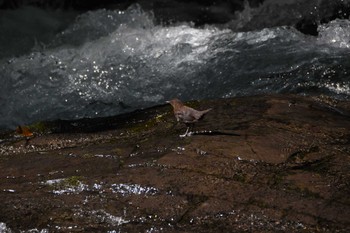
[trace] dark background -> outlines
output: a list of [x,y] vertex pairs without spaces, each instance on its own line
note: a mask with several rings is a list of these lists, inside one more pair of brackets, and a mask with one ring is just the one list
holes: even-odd
[[[33,6],[48,9],[75,10],[83,12],[100,8],[115,9],[123,10],[133,4],[138,3],[145,10],[152,10],[157,21],[164,24],[182,21],[191,21],[197,26],[208,24],[224,24],[237,17],[236,12],[243,11],[245,2],[244,0],[218,0],[214,1],[204,0],[0,0],[0,9],[16,9],[25,6]],[[281,6],[280,12],[275,9],[268,9],[262,12],[266,19],[266,15],[271,15],[271,20],[267,20],[252,19],[251,23],[240,29],[242,31],[246,31],[284,25],[293,26],[305,34],[313,35],[317,35],[317,24],[322,23],[326,23],[337,18],[349,18],[350,10],[350,4],[348,0],[307,0],[268,0],[269,4],[275,3]],[[293,17],[293,12],[288,12],[288,4],[298,5],[304,12],[302,15]],[[246,0],[251,8],[256,8],[264,4],[265,0]],[[283,14],[282,18],[278,17]]]

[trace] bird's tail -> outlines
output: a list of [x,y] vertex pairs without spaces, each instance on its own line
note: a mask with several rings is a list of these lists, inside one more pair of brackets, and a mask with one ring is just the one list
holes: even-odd
[[201,111],[195,111],[194,114],[196,121],[203,117],[205,114],[212,110],[212,108],[209,109],[208,109]]
[[200,111],[202,116],[206,114],[207,113],[213,109],[211,108],[207,109],[202,111]]

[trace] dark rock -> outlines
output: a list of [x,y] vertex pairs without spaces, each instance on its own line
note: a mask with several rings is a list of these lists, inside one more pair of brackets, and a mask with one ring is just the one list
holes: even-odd
[[259,96],[218,100],[194,101],[185,104],[200,109],[213,108],[202,121],[198,122],[195,127],[196,132],[192,137],[178,138],[185,126],[176,123],[170,106],[165,105],[114,117],[73,121],[44,122],[29,126],[36,136],[27,141],[9,133],[1,135],[0,154],[0,199],[0,226],[12,231],[42,229],[61,232],[74,231],[103,232],[115,230],[125,232],[144,232],[150,229],[169,232],[230,232],[234,231],[269,232],[281,231],[296,232],[348,232],[350,224],[350,183],[350,102],[342,102],[323,97],[277,96]]
[[316,21],[311,19],[303,19],[297,23],[295,27],[296,29],[304,34],[308,35],[317,36],[318,34],[318,25]]

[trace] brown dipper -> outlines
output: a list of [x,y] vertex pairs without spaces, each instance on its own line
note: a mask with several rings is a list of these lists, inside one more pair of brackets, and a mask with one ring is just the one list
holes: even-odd
[[182,137],[189,136],[193,133],[187,131],[193,126],[193,124],[203,117],[206,113],[213,109],[210,109],[212,108],[206,110],[200,111],[194,109],[185,105],[178,99],[174,99],[166,102],[170,104],[171,104],[173,108],[174,114],[178,122],[180,121],[185,123],[187,127],[185,134],[179,136]]

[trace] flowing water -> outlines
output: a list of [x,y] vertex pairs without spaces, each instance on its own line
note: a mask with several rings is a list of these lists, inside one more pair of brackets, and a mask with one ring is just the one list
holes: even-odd
[[[39,120],[70,119],[109,116],[163,103],[167,100],[177,97],[183,100],[233,97],[275,93],[289,93],[305,95],[324,95],[339,99],[349,100],[350,94],[350,82],[348,77],[350,70],[350,19],[338,19],[318,26],[319,36],[307,36],[288,26],[273,27],[244,32],[220,25],[208,25],[196,28],[190,21],[167,25],[157,24],[152,12],[145,12],[136,4],[124,11],[114,10],[98,10],[80,14],[72,21],[67,20],[65,28],[47,39],[45,44],[38,43],[27,53],[12,57],[4,50],[0,62],[0,103],[0,129],[12,128],[20,124],[29,124]],[[239,22],[248,21],[252,17],[246,7]],[[14,40],[9,36],[3,35],[7,41]],[[1,47],[6,50],[6,46]]]

